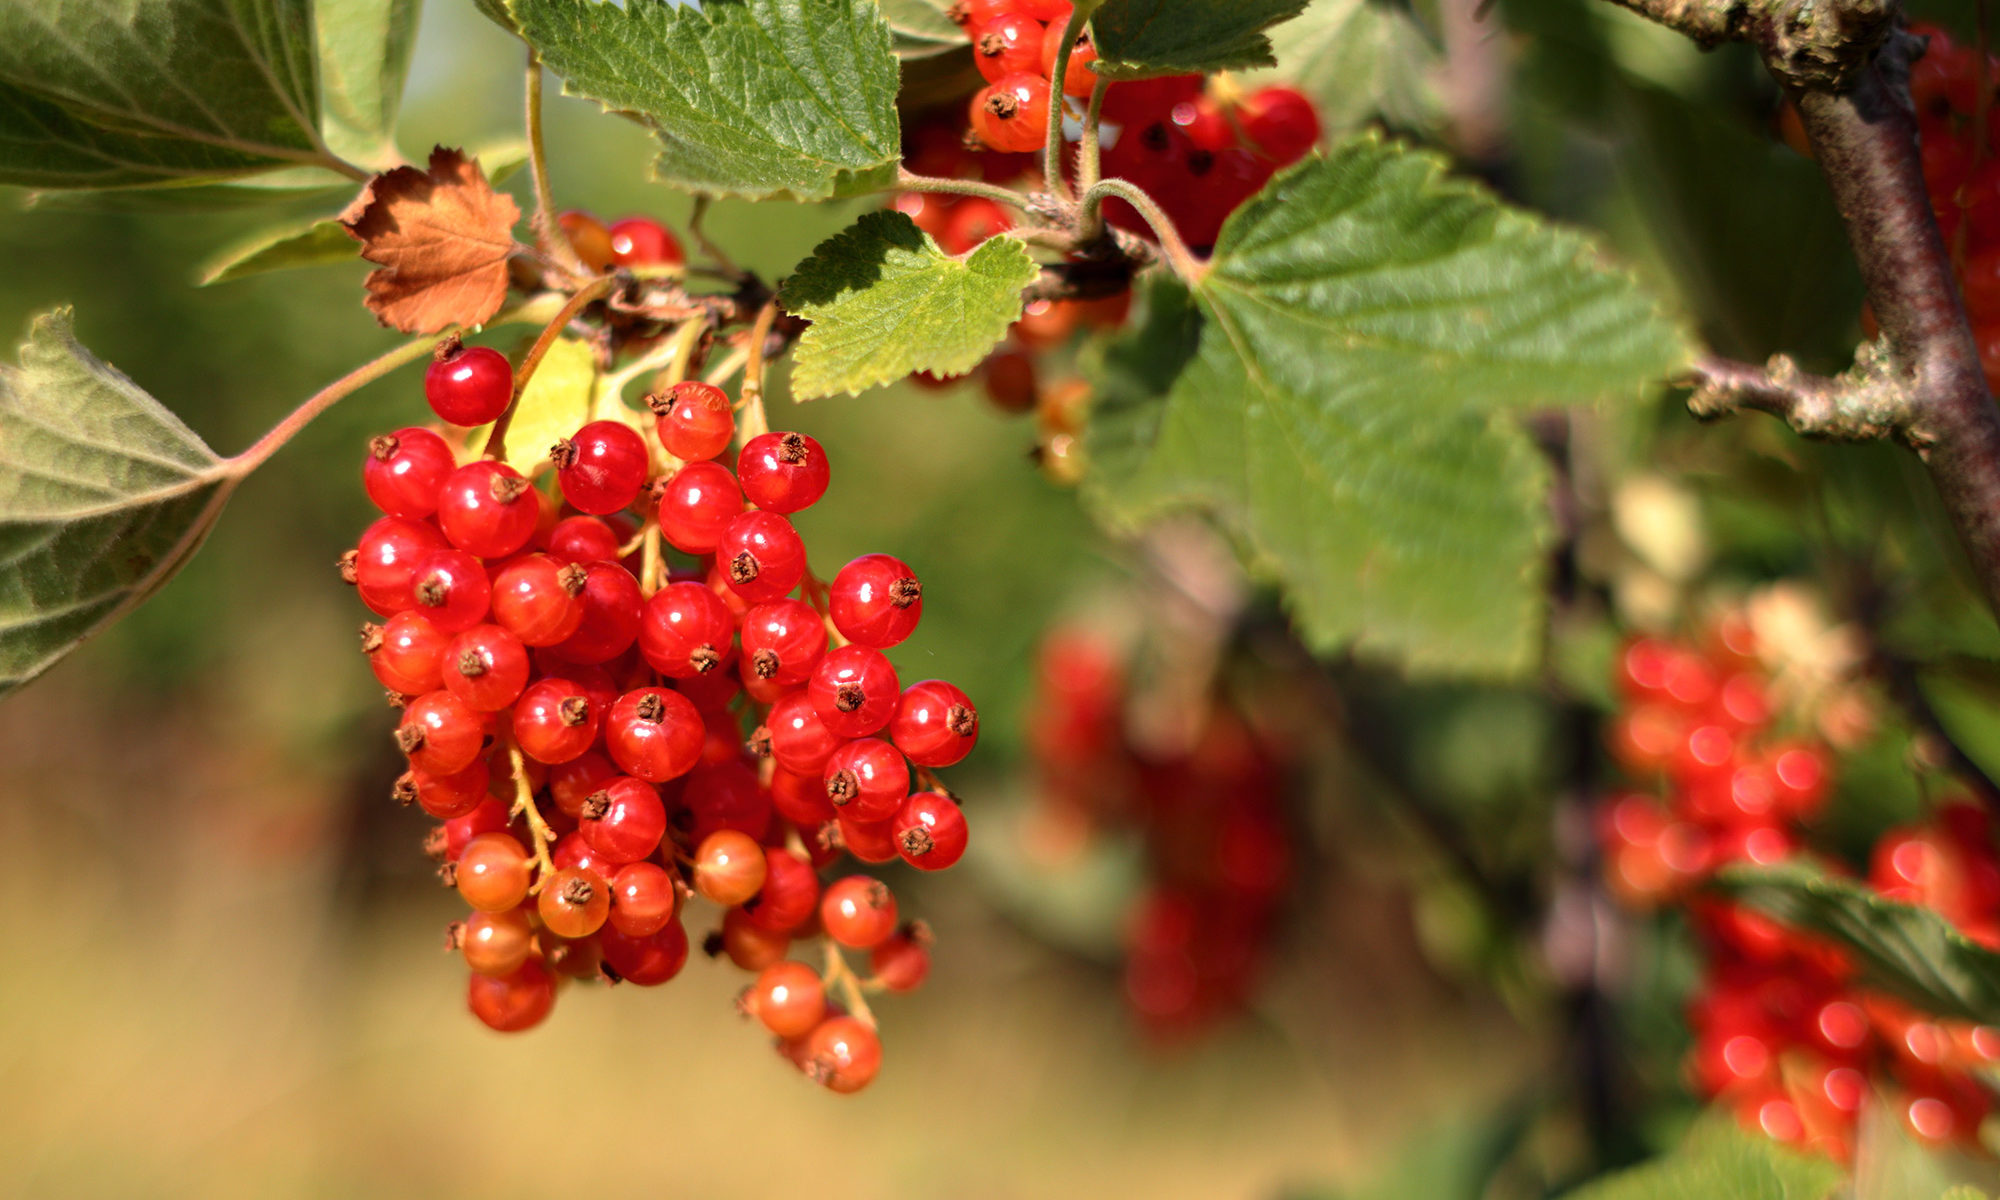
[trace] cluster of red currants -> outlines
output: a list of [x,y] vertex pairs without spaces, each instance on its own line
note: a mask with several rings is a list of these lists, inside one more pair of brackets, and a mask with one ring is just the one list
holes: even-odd
[[[1898,1083],[1903,1118],[1915,1135],[1932,1142],[1970,1144],[1991,1098],[1970,1072],[2000,1059],[2000,1031],[1932,1021],[1855,986],[1851,964],[1837,947],[1696,889],[1715,870],[1736,861],[1768,865],[1801,853],[1800,833],[1825,803],[1830,781],[1826,748],[1804,737],[1774,738],[1781,693],[1760,658],[1749,624],[1732,614],[1719,621],[1699,646],[1641,637],[1625,645],[1616,678],[1627,704],[1610,731],[1611,752],[1632,778],[1656,782],[1656,793],[1629,793],[1608,798],[1599,815],[1607,884],[1613,893],[1634,906],[1683,903],[1698,934],[1705,972],[1688,1014],[1696,1040],[1688,1062],[1691,1081],[1700,1094],[1730,1104],[1747,1126],[1845,1162],[1851,1158],[1859,1114],[1876,1080]],[[1983,810],[1950,803],[1936,829],[1890,831],[1876,844],[1869,882],[1889,897],[1931,906],[1984,940],[2000,942],[2000,864]]]
[[[343,574],[384,623],[363,626],[363,650],[402,715],[395,739],[409,763],[394,792],[441,822],[426,843],[473,912],[451,934],[470,968],[470,1010],[495,1030],[526,1030],[547,1016],[561,976],[656,985],[677,975],[689,954],[681,903],[696,894],[725,910],[709,950],[759,974],[743,1001],[806,1073],[837,1091],[857,1091],[875,1075],[881,1052],[862,991],[913,989],[928,971],[928,932],[899,922],[895,896],[875,877],[853,874],[821,888],[820,873],[844,852],[865,863],[946,869],[965,852],[968,828],[958,805],[931,772],[959,762],[977,743],[978,713],[961,689],[937,679],[902,685],[885,651],[910,636],[922,615],[922,587],[907,564],[883,554],[861,556],[821,583],[788,516],[816,503],[830,482],[826,454],[811,436],[765,431],[743,440],[734,472],[715,460],[739,435],[731,400],[715,386],[687,380],[647,398],[656,417],[594,420],[553,446],[547,463],[561,500],[503,461],[458,452],[433,428],[410,427],[373,440],[362,470],[366,492],[383,513],[342,561]],[[470,428],[500,419],[515,391],[506,357],[446,339],[426,375],[426,396],[445,425]],[[785,957],[795,939],[827,938],[826,974]],[[840,947],[872,953],[869,979],[849,969]],[[671,568],[662,541],[688,560]]]
[[1939,226],[1951,251],[1990,387],[2000,390],[2000,109],[1994,106],[1996,80],[2000,80],[2000,61],[1974,47],[1958,45],[1941,27],[1913,23],[1911,32],[1928,36],[1928,48],[1910,71],[1910,92],[1918,114],[1923,171]]
[[1225,704],[1213,703],[1189,745],[1169,751],[1139,747],[1127,733],[1128,697],[1120,658],[1106,642],[1081,630],[1057,630],[1042,643],[1030,740],[1039,771],[1043,826],[1069,837],[1108,827],[1136,828],[1144,842],[1149,882],[1129,913],[1124,975],[1126,999],[1145,1031],[1162,1041],[1189,1037],[1246,1006],[1258,979],[1291,878],[1292,865],[1283,808],[1287,770],[1271,746]]

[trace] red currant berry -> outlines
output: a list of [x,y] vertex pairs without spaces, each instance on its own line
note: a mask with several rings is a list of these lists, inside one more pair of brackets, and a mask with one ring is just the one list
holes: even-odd
[[589,563],[596,561],[618,562],[620,546],[619,537],[606,522],[594,516],[571,516],[558,521],[549,534],[547,552],[561,562]]
[[552,934],[567,939],[585,938],[603,926],[609,914],[611,901],[609,885],[594,872],[570,868],[555,871],[544,881],[537,898],[537,908],[543,923]]
[[364,488],[371,501],[387,515],[413,519],[425,518],[435,511],[444,482],[456,466],[451,450],[442,438],[426,428],[410,427],[372,439],[363,467]]
[[570,680],[550,677],[534,682],[523,692],[514,709],[513,726],[516,741],[524,754],[540,763],[557,764],[575,759],[590,749],[598,735],[601,713],[580,686]]
[[666,812],[657,790],[645,781],[630,777],[621,777],[585,799],[580,812],[579,829],[590,846],[606,859],[615,863],[635,862],[648,857],[659,847],[667,826]]
[[724,528],[715,548],[716,563],[725,568],[727,585],[740,597],[754,604],[780,598],[798,586],[806,570],[806,553],[802,540],[786,517],[755,509],[738,515]]
[[866,875],[854,875],[840,879],[827,887],[822,897],[820,909],[821,921],[826,934],[841,945],[856,949],[872,949],[894,933],[897,920],[897,903],[889,888],[878,880]]
[[479,625],[455,637],[444,655],[442,673],[444,685],[470,708],[483,712],[495,712],[513,703],[526,685],[530,668],[527,652],[518,640],[497,625]]
[[614,877],[624,864],[613,862],[598,852],[579,831],[561,836],[550,852],[551,860],[557,869],[587,870],[602,878]]
[[965,758],[976,745],[978,737],[978,714],[963,690],[942,680],[924,680],[904,690],[888,729],[892,741],[915,765],[932,768],[950,767]]
[[887,742],[876,738],[861,738],[846,743],[831,756],[822,772],[828,798],[845,820],[872,825],[895,817],[909,793],[910,773],[902,754]]
[[417,695],[443,687],[441,672],[442,658],[449,639],[420,612],[413,610],[394,614],[385,626],[368,623],[361,627],[362,648],[378,681],[391,691],[406,695]]
[[691,839],[698,842],[719,829],[735,829],[759,840],[767,833],[772,811],[771,799],[750,769],[732,757],[727,761],[697,766],[687,775],[680,799],[692,818]]
[[874,823],[855,822],[842,817],[836,819],[836,827],[842,847],[855,859],[868,864],[882,864],[896,861],[900,855],[894,837],[893,822],[888,820]]
[[991,354],[980,366],[980,378],[987,396],[999,410],[1009,413],[1026,413],[1035,410],[1039,401],[1037,373],[1033,358],[1019,350],[1006,350]]
[[895,711],[899,698],[899,683],[893,665],[878,651],[859,644],[829,650],[816,667],[807,688],[810,702],[826,729],[835,736],[848,739],[867,737],[883,729]]
[[828,760],[842,743],[824,727],[804,690],[788,692],[771,706],[761,731],[762,739],[752,738],[786,771],[819,779]]
[[656,986],[669,981],[680,972],[688,957],[688,943],[686,934],[679,921],[671,919],[655,933],[643,936],[628,936],[612,926],[600,930],[598,936],[602,949],[604,966],[621,980],[640,986]]
[[724,529],[743,509],[742,496],[735,479],[725,467],[713,462],[703,461],[690,463],[672,476],[662,487],[658,503],[657,516],[662,534],[671,545],[687,554],[703,555],[713,553]]
[[685,261],[683,250],[675,235],[658,222],[648,217],[629,217],[614,222],[609,226],[610,240],[614,264],[620,266],[680,265]]
[[[1086,32],[1076,38],[1063,79],[1063,91],[1066,95],[1087,98],[1094,89],[1098,76],[1090,65],[1098,56],[1091,36]],[[1039,67],[1041,74],[1052,79],[1067,28],[1065,23],[1050,23],[1046,27],[1038,48]]]
[[751,922],[747,913],[738,907],[725,913],[719,938],[712,938],[705,948],[712,957],[718,953],[725,953],[734,965],[745,971],[759,971],[785,957],[791,942],[789,935],[762,929]]
[[532,947],[533,931],[529,918],[523,910],[517,908],[498,913],[474,912],[454,930],[453,938],[470,968],[479,974],[493,976],[509,976],[527,961]]
[[551,654],[569,663],[592,665],[609,662],[631,647],[640,634],[643,602],[641,588],[632,573],[614,562],[595,561],[581,568],[587,573],[580,598],[582,615],[574,632],[548,649]]
[[724,711],[742,691],[735,672],[723,670],[675,681],[675,688],[705,713]]
[[896,815],[893,824],[896,847],[903,860],[923,870],[942,870],[955,864],[963,855],[968,841],[967,825],[959,804],[939,792],[925,791],[911,795]]
[[646,479],[649,462],[648,452],[641,436],[629,426],[616,420],[600,420],[583,425],[572,438],[557,442],[549,453],[557,468],[558,481],[566,500],[582,513],[606,516],[633,505]]
[[1036,20],[1046,23],[1066,23],[1072,14],[1072,5],[1070,0],[1013,0],[1010,7]]
[[668,453],[686,462],[713,459],[726,449],[736,430],[731,402],[722,390],[705,382],[689,380],[678,383],[664,393],[648,396],[648,405],[656,415],[656,433]]
[[586,607],[582,597],[589,581],[589,570],[580,564],[564,564],[546,554],[530,554],[507,563],[493,579],[490,604],[493,621],[509,631],[525,645],[538,647],[558,645],[576,633],[582,622]]
[[755,898],[743,906],[755,924],[774,931],[790,933],[811,920],[818,907],[819,889],[817,874],[809,862],[783,848],[765,847],[766,871],[764,884]]
[[1024,72],[1006,77],[991,84],[972,98],[972,129],[989,148],[1003,152],[1024,153],[1033,150],[1042,144],[1047,122],[1050,93],[1048,81],[1040,76]]
[[698,763],[707,731],[699,711],[686,697],[663,688],[642,688],[623,694],[614,705],[605,724],[605,742],[612,758],[626,773],[655,784],[683,776]]
[[864,1089],[878,1075],[881,1059],[881,1045],[878,1035],[865,1024],[850,1016],[833,1016],[822,1022],[808,1034],[799,1053],[803,1069],[810,1079],[836,1093],[851,1094]]
[[1279,166],[1289,165],[1310,152],[1320,139],[1321,127],[1313,102],[1300,92],[1287,87],[1273,86],[1260,89],[1244,100],[1239,111],[1244,135],[1251,144]]
[[603,273],[613,263],[613,252],[609,229],[594,216],[581,210],[566,210],[558,215],[558,225],[581,261],[592,271]]
[[714,832],[701,842],[695,854],[692,872],[694,890],[706,899],[725,907],[740,905],[754,897],[764,885],[767,867],[763,849],[752,837],[738,830],[726,829]]
[[506,833],[484,833],[472,839],[456,862],[455,884],[463,899],[475,909],[490,912],[506,911],[517,907],[527,896],[530,883],[530,858],[518,840]]
[[947,10],[948,19],[969,30],[975,29],[994,17],[1006,12],[1025,8],[1021,0],[956,0]]
[[601,981],[608,977],[602,969],[603,958],[600,939],[592,934],[581,939],[565,940],[551,936],[545,954],[545,962],[548,968],[559,975],[578,980]]
[[[989,82],[996,82],[1011,75],[1034,71],[1039,68],[1044,29],[1041,23],[1016,12],[1002,12],[971,30],[975,66]],[[1045,75],[1048,68],[1040,68]]]
[[799,1038],[811,1032],[824,1019],[826,1008],[823,983],[817,972],[802,962],[784,961],[765,968],[745,994],[742,1003],[744,1012],[758,1019],[773,1033],[782,1038]]
[[395,736],[397,744],[413,765],[435,775],[451,775],[467,768],[479,757],[487,731],[485,722],[480,715],[448,691],[438,690],[417,697],[406,706]]
[[524,548],[535,533],[541,508],[530,483],[509,465],[490,461],[478,461],[456,470],[446,481],[439,498],[438,521],[446,537],[458,548],[487,559],[503,558]]
[[830,467],[824,450],[814,438],[794,432],[767,432],[747,442],[738,457],[737,472],[741,489],[749,501],[765,511],[786,514],[800,511],[817,502],[828,488]]
[[916,628],[922,616],[922,588],[916,576],[904,562],[886,554],[869,554],[852,560],[839,571],[829,588],[829,614],[837,630],[853,644],[880,650],[890,648],[904,641]]
[[547,775],[547,788],[558,810],[573,821],[580,819],[584,799],[605,788],[609,782],[620,777],[620,771],[601,754],[591,751],[564,763],[550,766]]
[[610,925],[624,935],[635,938],[645,937],[658,931],[674,918],[678,910],[678,896],[673,877],[656,863],[641,861],[622,865],[611,880]]
[[540,962],[529,959],[508,975],[496,977],[472,972],[468,987],[468,1007],[475,1016],[490,1028],[502,1032],[520,1032],[534,1027],[546,1018],[554,1003],[555,987],[554,980]]
[[445,546],[445,539],[438,529],[428,522],[386,516],[369,525],[361,537],[353,564],[353,579],[365,603],[376,612],[386,616],[418,606],[412,584],[417,564],[430,553]]
[[[454,774],[441,776],[413,767],[406,774],[407,785],[415,800],[427,814],[440,820],[449,820],[472,813],[487,797],[490,780],[490,769],[484,759],[476,759],[470,766]],[[404,780],[399,780],[397,794],[403,795]]]
[[436,628],[447,634],[460,633],[486,620],[490,607],[491,585],[486,569],[476,557],[462,550],[444,547],[425,555],[418,563],[412,577],[412,591],[418,610],[425,614]]
[[930,967],[930,954],[922,938],[900,933],[878,945],[871,953],[870,961],[873,980],[890,992],[905,993],[916,990],[927,978]]
[[640,653],[653,668],[670,677],[684,679],[713,672],[726,662],[731,652],[735,622],[727,606],[705,584],[694,582],[677,582],[660,589],[645,606],[638,637]]
[[506,831],[511,820],[508,805],[489,796],[464,816],[446,820],[440,826],[445,836],[444,861],[456,862],[472,839],[483,833]]
[[798,600],[782,598],[757,605],[744,615],[740,628],[746,673],[777,688],[790,689],[804,684],[827,647],[828,639],[824,619],[816,609]]
[[781,767],[774,770],[770,783],[773,809],[783,818],[802,828],[810,829],[834,820],[838,813],[827,799],[823,782],[818,770],[808,774],[791,772]]
[[505,356],[489,347],[463,347],[455,336],[441,342],[425,376],[426,400],[439,418],[449,424],[465,427],[484,425],[497,419],[508,408],[513,392],[513,371]]

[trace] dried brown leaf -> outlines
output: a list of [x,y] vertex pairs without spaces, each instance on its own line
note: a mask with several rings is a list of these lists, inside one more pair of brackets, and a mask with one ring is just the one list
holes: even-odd
[[467,160],[459,150],[439,146],[433,149],[427,171],[408,165],[374,177],[339,219],[348,232],[363,243],[362,257],[381,266],[366,278],[367,305],[384,325],[409,333],[433,333],[455,325],[477,325],[489,319],[503,304],[508,284],[507,259],[517,247],[511,233],[521,214],[512,198],[492,190],[476,160]]

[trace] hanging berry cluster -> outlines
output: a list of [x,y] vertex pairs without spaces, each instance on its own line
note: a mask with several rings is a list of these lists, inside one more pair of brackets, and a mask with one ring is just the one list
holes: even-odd
[[[1905,1125],[1924,1141],[1971,1146],[1992,1098],[1972,1072],[2000,1060],[2000,1031],[1927,1019],[1857,986],[1849,960],[1836,948],[1753,911],[1698,892],[1698,884],[1730,862],[1770,864],[1801,853],[1803,834],[1825,802],[1830,784],[1827,745],[1810,737],[1776,735],[1803,715],[1774,680],[1748,622],[1735,613],[1722,619],[1699,646],[1641,637],[1626,645],[1616,675],[1626,706],[1609,735],[1613,755],[1633,779],[1653,782],[1654,790],[1610,797],[1599,812],[1607,886],[1636,908],[1671,902],[1687,905],[1703,956],[1703,975],[1688,1014],[1696,1040],[1688,1061],[1689,1080],[1701,1095],[1730,1105],[1748,1127],[1844,1161],[1850,1161],[1861,1110],[1876,1084],[1892,1083]],[[2000,944],[2000,864],[1985,811],[1964,803],[1942,805],[1936,826],[1887,832],[1874,846],[1869,883],[1891,898],[1930,906],[1984,942]]]
[[1145,1031],[1165,1041],[1191,1036],[1245,1007],[1258,982],[1291,877],[1290,843],[1283,808],[1287,772],[1269,739],[1260,737],[1231,706],[1219,701],[1207,707],[1189,744],[1168,750],[1138,745],[1128,732],[1128,694],[1122,662],[1109,643],[1084,630],[1057,630],[1042,643],[1030,738],[1039,778],[1040,824],[1065,843],[1103,828],[1135,828],[1144,839],[1149,882],[1134,902],[1126,924],[1125,996]]
[[[413,426],[373,440],[363,469],[365,491],[383,513],[343,560],[343,573],[384,623],[363,626],[363,650],[402,714],[395,738],[409,765],[394,791],[439,821],[426,845],[473,912],[450,933],[470,969],[468,1006],[495,1030],[527,1030],[549,1014],[561,977],[656,985],[675,977],[689,956],[682,902],[696,894],[724,910],[708,950],[758,974],[741,1002],[807,1075],[838,1092],[857,1091],[875,1076],[882,1052],[863,993],[914,989],[928,972],[928,931],[902,921],[889,886],[865,873],[820,882],[841,856],[939,871],[956,863],[968,843],[965,817],[932,771],[960,762],[978,741],[978,712],[960,688],[936,679],[903,684],[885,652],[910,636],[923,614],[923,590],[910,566],[882,553],[859,557],[822,584],[790,519],[827,491],[830,464],[819,442],[798,432],[764,431],[761,401],[746,397],[744,429],[721,389],[684,379],[647,398],[656,417],[592,420],[553,446],[546,464],[560,498],[500,459],[460,453],[434,429]],[[499,352],[446,339],[426,375],[425,394],[440,421],[460,428],[504,419],[516,390],[512,366]],[[661,255],[669,244],[656,236],[626,237],[611,226],[607,253]],[[825,939],[824,970],[785,957],[794,941]],[[870,952],[866,979],[848,965],[845,949]],[[595,253],[588,226],[572,221],[582,253]],[[743,434],[733,470],[716,460]],[[687,567],[671,568],[665,547],[687,556]]]

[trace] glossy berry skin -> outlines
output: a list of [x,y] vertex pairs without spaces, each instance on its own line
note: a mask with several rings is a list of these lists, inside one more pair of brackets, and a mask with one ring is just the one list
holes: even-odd
[[524,548],[533,536],[539,518],[540,506],[527,480],[511,467],[499,462],[479,461],[460,468],[448,477],[440,494],[437,518],[448,541],[466,552],[488,559],[504,558]]
[[699,711],[686,697],[663,688],[643,688],[625,693],[614,704],[605,724],[605,741],[612,760],[628,774],[655,784],[683,776],[698,763],[707,731]]
[[904,861],[922,870],[943,870],[953,865],[963,856],[968,840],[967,824],[959,805],[939,792],[925,791],[910,795],[894,818],[893,829],[897,851]]
[[823,983],[818,973],[804,963],[785,961],[765,967],[743,997],[743,1011],[755,1017],[774,1034],[783,1038],[798,1038],[810,1033],[824,1018],[826,1009]]
[[526,685],[531,670],[527,651],[516,638],[497,625],[478,625],[454,637],[443,658],[442,676],[445,687],[472,709],[482,712],[495,712],[513,703]]
[[591,871],[601,878],[615,876],[621,865],[605,858],[589,844],[580,832],[560,836],[550,853],[553,864],[559,869],[574,869]]
[[802,689],[787,693],[771,706],[763,726],[771,756],[782,770],[819,779],[828,760],[841,745],[841,740],[829,732],[816,713],[806,692]]
[[726,907],[740,905],[754,897],[765,883],[767,866],[763,848],[749,835],[735,829],[725,829],[709,834],[697,847],[692,870],[692,883],[697,893],[714,903]]
[[613,264],[623,266],[678,265],[685,261],[683,250],[675,235],[658,222],[646,217],[629,217],[613,222],[609,227]]
[[781,767],[774,770],[770,783],[770,790],[773,809],[782,817],[804,829],[810,829],[834,820],[838,813],[828,801],[820,774],[817,770],[809,774],[791,772]]
[[842,817],[836,820],[836,827],[842,845],[851,856],[864,863],[879,864],[894,862],[899,858],[891,820],[874,823],[855,822]]
[[641,861],[658,849],[667,827],[666,811],[657,790],[645,781],[630,777],[620,777],[586,799],[582,807],[579,829],[589,845],[608,861],[622,864]]
[[610,882],[611,906],[608,920],[611,926],[628,937],[643,938],[659,931],[677,914],[678,900],[672,876],[657,864],[641,861],[622,865]]
[[754,510],[740,514],[729,522],[719,537],[715,549],[716,564],[724,569],[727,586],[736,594],[752,604],[778,599],[798,587],[806,568],[806,554],[802,539],[786,518],[769,512]]
[[475,972],[470,975],[467,1004],[471,1012],[490,1028],[500,1032],[520,1032],[533,1028],[546,1018],[554,1003],[555,981],[539,961],[529,959],[507,976],[490,976]]
[[448,691],[438,690],[417,697],[406,706],[396,733],[396,741],[414,766],[436,775],[452,775],[471,766],[483,747],[487,729],[481,716]]
[[903,642],[916,628],[922,616],[922,587],[913,571],[904,562],[886,554],[868,554],[855,559],[844,565],[828,588],[829,615],[838,631],[853,644],[883,650]]
[[[1087,33],[1078,38],[1072,49],[1068,65],[1063,78],[1063,93],[1086,99],[1093,90],[1098,77],[1089,64],[1098,58],[1093,42]],[[1065,23],[1051,23],[1046,28],[1038,46],[1038,65],[1042,76],[1053,78],[1066,29]]]
[[582,615],[573,633],[549,648],[551,654],[568,662],[587,665],[605,663],[624,653],[639,637],[644,603],[640,586],[631,572],[614,562],[594,561],[583,567],[587,577],[580,597]]
[[406,695],[417,695],[442,687],[442,660],[451,637],[439,629],[419,610],[395,613],[384,626],[364,625],[362,633],[363,648],[375,676],[388,690]]
[[484,833],[506,831],[510,820],[508,805],[489,797],[464,816],[446,820],[440,825],[445,835],[445,847],[444,862],[456,862],[472,839]]
[[975,66],[987,82],[995,82],[1012,75],[1034,71],[1039,68],[1044,30],[1042,23],[1017,12],[1002,12],[970,30]]
[[768,432],[748,441],[738,456],[737,473],[742,492],[751,503],[768,512],[787,514],[807,509],[824,495],[830,480],[830,466],[824,450],[814,438],[794,432]]
[[[1036,20],[1048,23],[1067,22],[1072,12],[1072,5],[1069,0],[1012,0],[1008,6]],[[1003,4],[1008,0],[1001,0]]]
[[872,737],[853,740],[840,747],[829,759],[822,772],[829,801],[846,820],[864,824],[874,824],[889,820],[902,808],[910,789],[910,772],[902,754],[886,741]]
[[597,736],[602,714],[579,685],[567,679],[548,677],[531,684],[522,694],[514,708],[513,726],[515,738],[523,753],[540,763],[557,764],[575,759],[590,749]]
[[809,1078],[836,1093],[849,1094],[863,1090],[878,1074],[881,1061],[881,1043],[876,1033],[860,1021],[850,1016],[833,1016],[823,1021],[808,1034],[799,1052],[801,1064]]
[[463,899],[475,909],[488,912],[499,912],[514,909],[527,897],[530,883],[530,859],[519,841],[506,833],[484,833],[472,839],[456,862],[455,884]]
[[565,210],[557,216],[558,225],[583,263],[593,271],[602,272],[612,265],[613,255],[610,232],[604,224],[590,213],[579,210]]
[[671,545],[685,553],[699,555],[713,553],[724,529],[743,509],[742,496],[734,477],[726,468],[714,462],[703,461],[688,464],[665,482],[659,499],[657,515],[662,534]]
[[604,965],[626,982],[641,986],[655,986],[668,982],[678,974],[688,959],[688,943],[686,934],[679,921],[671,919],[654,933],[642,936],[627,936],[612,925],[600,930],[598,936],[602,948]]
[[386,616],[415,607],[414,577],[417,564],[432,552],[445,546],[445,539],[436,526],[428,522],[385,516],[370,525],[361,536],[353,566],[354,581],[365,603],[376,612]]
[[620,772],[600,753],[592,751],[564,763],[551,766],[547,773],[547,788],[558,810],[573,821],[580,817],[584,800],[592,794],[602,790],[611,781],[620,777]]
[[817,909],[820,891],[816,872],[810,863],[787,849],[767,846],[764,850],[766,862],[765,880],[758,894],[744,906],[754,925],[777,932],[790,933],[809,921]]
[[446,352],[435,358],[426,371],[425,392],[428,403],[437,416],[446,423],[463,427],[483,425],[496,420],[507,407],[512,398],[513,374],[511,366],[504,355],[488,347],[453,347],[454,338],[440,347]]
[[744,614],[741,623],[742,651],[746,678],[753,676],[777,688],[790,689],[805,683],[827,648],[828,638],[823,617],[811,606],[795,599],[782,598],[757,605]]
[[517,908],[497,913],[474,911],[464,922],[456,937],[463,956],[471,969],[480,974],[494,976],[510,975],[529,959],[533,934],[532,926],[525,912]]
[[372,440],[363,467],[364,490],[375,505],[388,515],[413,519],[425,518],[435,511],[442,486],[456,466],[452,451],[442,438],[428,429],[412,426]]
[[665,393],[648,397],[648,403],[656,415],[656,434],[669,454],[689,463],[715,458],[727,448],[736,430],[731,402],[721,389],[696,379],[677,383]]
[[681,679],[708,674],[721,668],[730,656],[735,620],[725,603],[703,583],[684,581],[663,586],[646,604],[640,624],[638,642],[641,654],[652,668],[672,678]]
[[972,129],[990,149],[1011,153],[1024,153],[1036,149],[1043,142],[1050,100],[1050,88],[1047,80],[1038,74],[1024,72],[1008,76],[991,84],[972,97]]
[[450,634],[460,633],[486,621],[490,609],[491,584],[484,565],[474,556],[462,550],[446,547],[431,552],[420,560],[412,574],[412,592],[417,607],[440,631]]
[[893,935],[897,921],[897,903],[888,887],[870,876],[854,875],[840,879],[827,887],[821,901],[820,912],[822,925],[827,935],[840,944],[853,949],[871,949]]
[[768,829],[772,808],[768,793],[759,784],[755,773],[732,757],[726,761],[698,765],[687,774],[680,801],[692,816],[691,838],[697,843],[720,829],[734,829],[760,840]]
[[509,631],[525,645],[533,647],[555,646],[579,630],[586,610],[582,595],[588,584],[589,570],[576,564],[564,564],[546,554],[530,554],[510,562],[493,578],[490,603],[493,621]]
[[917,938],[899,933],[879,945],[871,952],[870,965],[874,980],[890,992],[905,993],[916,990],[927,978],[930,967],[930,953]]
[[537,908],[544,924],[550,932],[561,938],[575,939],[589,936],[603,926],[609,914],[611,903],[610,889],[606,882],[594,872],[570,868],[558,870],[548,876],[537,896]]
[[978,713],[962,689],[942,680],[925,680],[911,685],[903,692],[889,726],[889,737],[914,765],[932,768],[950,767],[963,760],[978,743]]
[[1314,104],[1305,95],[1291,88],[1272,86],[1253,92],[1241,105],[1239,115],[1245,138],[1278,166],[1289,165],[1310,152],[1320,139],[1321,127]]
[[896,709],[901,693],[894,666],[878,651],[858,644],[829,650],[815,668],[808,686],[809,701],[826,729],[836,737],[851,739],[871,736],[885,727]]
[[601,420],[583,425],[572,438],[558,442],[550,452],[564,498],[581,513],[606,516],[632,506],[645,482],[650,461],[644,441],[636,431],[621,421]]
[[563,518],[551,529],[546,552],[562,562],[590,563],[596,561],[618,562],[620,545],[618,536],[607,523],[597,517],[580,515]]
[[441,776],[413,767],[407,774],[407,780],[418,804],[429,815],[440,820],[448,820],[470,814],[487,798],[490,779],[490,769],[484,760],[476,758],[470,766],[454,774]]

